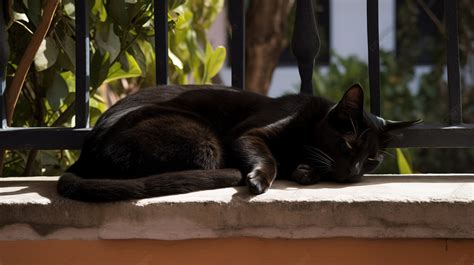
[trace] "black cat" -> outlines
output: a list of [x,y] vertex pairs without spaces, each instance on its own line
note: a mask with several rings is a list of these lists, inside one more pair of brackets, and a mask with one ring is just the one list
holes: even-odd
[[363,111],[364,99],[362,88],[356,84],[346,91],[340,102],[336,104],[324,98],[305,95],[288,95],[274,99],[245,91],[241,92],[223,87],[210,86],[166,86],[143,90],[122,100],[105,112],[85,140],[80,157],[59,179],[58,190],[62,196],[83,201],[109,201],[134,199],[247,184],[251,193],[258,194],[265,192],[276,178],[290,179],[301,184],[312,184],[322,180],[341,182],[357,182],[364,173],[373,171],[384,159],[380,152],[391,138],[390,132],[395,129],[407,127],[420,121],[390,122]]

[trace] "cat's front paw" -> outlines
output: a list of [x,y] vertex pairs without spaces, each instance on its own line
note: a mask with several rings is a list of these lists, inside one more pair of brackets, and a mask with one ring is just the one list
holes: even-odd
[[269,188],[271,184],[268,180],[269,176],[263,171],[259,169],[254,169],[254,170],[250,172],[247,176],[246,181],[246,183],[249,189],[250,193],[255,194],[261,194],[267,191]]
[[319,182],[320,178],[319,174],[310,166],[305,164],[300,164],[293,172],[291,178],[294,181],[302,185],[310,185]]

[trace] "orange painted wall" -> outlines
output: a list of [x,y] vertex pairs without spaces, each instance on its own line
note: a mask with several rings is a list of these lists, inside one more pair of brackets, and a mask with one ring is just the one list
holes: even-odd
[[398,265],[402,264],[431,265],[474,265],[474,240],[463,240],[423,239],[417,240],[409,239],[385,240],[357,239],[319,239],[299,240],[240,238],[232,239],[214,239],[171,241],[143,240],[111,240],[89,241],[59,241],[55,240],[41,241],[0,241],[0,265],[22,265],[26,264],[41,265],[109,264],[119,265],[124,264],[146,265],[151,264],[201,264],[206,265],[217,264],[221,265],[264,264],[274,265],[285,264],[303,265],[308,264],[336,264],[351,265],[355,264],[374,265]]

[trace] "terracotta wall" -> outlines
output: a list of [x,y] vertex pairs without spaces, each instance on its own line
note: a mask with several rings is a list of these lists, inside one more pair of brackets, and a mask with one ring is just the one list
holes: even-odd
[[401,264],[432,265],[474,265],[474,240],[391,240],[345,239],[275,240],[248,238],[234,238],[232,239],[215,239],[172,241],[140,240],[65,241],[0,241],[0,265],[21,265],[25,264],[44,265],[66,264],[70,265],[79,264],[95,264],[106,265],[135,264],[139,265],[156,264],[201,264],[206,265],[217,264],[222,265],[241,264],[269,264],[273,265],[286,264],[302,265],[307,264],[335,264],[352,265],[357,264],[372,265],[397,265]]

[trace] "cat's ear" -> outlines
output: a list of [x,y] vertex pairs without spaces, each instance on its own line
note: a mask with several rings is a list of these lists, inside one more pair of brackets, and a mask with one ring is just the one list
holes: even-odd
[[339,102],[337,106],[338,111],[344,112],[350,116],[354,117],[362,115],[363,111],[364,101],[364,95],[363,90],[360,84],[354,84],[346,91],[344,95]]
[[413,126],[414,125],[419,124],[423,122],[422,119],[420,119],[409,121],[398,121],[386,120],[382,118],[378,117],[377,118],[382,122],[382,126],[383,130],[384,131],[388,132],[389,131],[401,129]]

